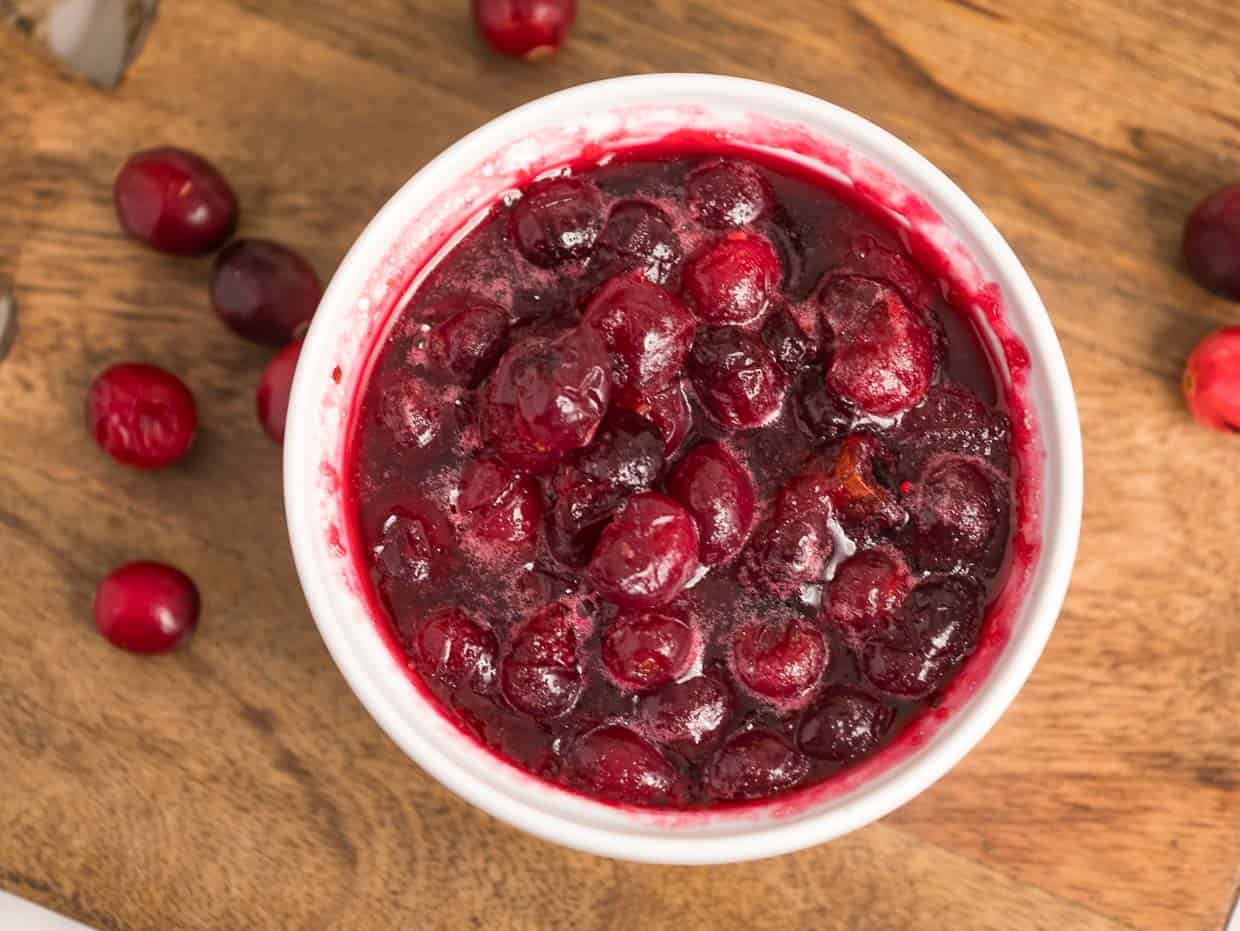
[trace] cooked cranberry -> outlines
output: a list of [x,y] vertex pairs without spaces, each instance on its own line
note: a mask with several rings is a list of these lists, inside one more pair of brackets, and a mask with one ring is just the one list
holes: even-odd
[[629,399],[617,398],[618,405],[646,418],[656,426],[663,437],[665,445],[665,455],[669,458],[678,451],[692,428],[693,413],[683,381],[677,382],[655,395],[645,398]]
[[720,424],[731,429],[746,429],[761,426],[779,415],[787,389],[787,379],[757,335],[736,328],[726,327],[701,332],[694,344],[690,358],[690,374],[701,403]]
[[590,794],[616,801],[642,803],[665,802],[671,800],[677,780],[676,771],[660,751],[623,725],[609,724],[594,729],[577,738],[568,753],[568,767],[571,780],[585,788]]
[[482,459],[469,464],[462,473],[456,504],[471,532],[484,539],[509,544],[528,544],[536,538],[543,514],[543,503],[537,482],[502,462],[494,459]]
[[483,410],[482,428],[485,441],[514,466],[536,472],[547,471],[567,453],[590,443],[610,404],[611,390],[610,366],[605,347],[589,328],[579,328],[554,337],[530,337],[514,346],[503,356],[491,384]]
[[433,325],[426,339],[426,353],[431,366],[456,383],[469,387],[476,387],[492,370],[507,346],[508,330],[508,315],[502,307],[488,300],[469,295],[458,295],[447,299],[428,310],[426,317]]
[[832,513],[828,476],[808,473],[793,480],[784,487],[778,496],[774,515],[756,531],[743,557],[741,579],[747,584],[787,598],[795,596],[800,585],[822,583],[834,549],[834,540],[829,523]]
[[831,496],[839,520],[849,534],[858,540],[870,540],[887,531],[901,527],[907,520],[907,514],[894,495],[880,481],[876,472],[876,465],[886,465],[889,457],[885,447],[877,438],[863,434],[855,434],[848,437],[841,446],[833,466]]
[[989,408],[967,387],[954,383],[943,383],[932,387],[921,405],[911,410],[902,418],[898,433],[901,450],[900,471],[911,478],[917,475],[928,459],[939,452],[953,452],[985,459],[1000,468],[1009,458],[1010,429],[1006,416]]
[[1232,185],[1218,190],[1198,204],[1187,221],[1183,239],[1183,251],[1190,271],[1201,285],[1228,299],[1240,301],[1240,185]]
[[650,396],[666,388],[678,378],[691,347],[695,326],[694,318],[680,301],[664,289],[641,278],[617,277],[607,282],[589,303],[584,316],[584,324],[596,332],[610,352],[613,380],[617,392],[632,397]]
[[692,517],[675,501],[662,495],[648,492],[631,497],[621,512],[603,531],[589,565],[589,576],[602,595],[623,608],[638,609],[665,605],[684,589],[698,570],[698,533]]
[[170,373],[153,365],[130,363],[112,366],[96,377],[89,389],[87,404],[88,425],[100,447],[119,462],[142,468],[158,468],[172,464],[184,456],[192,443],[197,425],[196,407],[192,395],[182,381]]
[[202,255],[213,251],[227,241],[237,226],[238,200],[226,180],[212,164],[194,153],[173,147],[162,147],[135,153],[123,165],[114,182],[114,203],[120,223],[126,233],[160,251],[180,255]]
[[642,699],[638,713],[643,729],[655,740],[687,755],[691,755],[700,748],[711,745],[721,734],[732,716],[733,697],[728,687],[714,677],[699,675],[679,683],[670,684]]
[[1213,429],[1233,433],[1240,433],[1240,327],[1225,327],[1207,336],[1190,355],[1183,377],[1183,391],[1191,413],[1202,424]]
[[165,653],[180,647],[193,633],[199,620],[200,598],[193,581],[181,571],[169,566],[152,562],[133,562],[116,569],[100,582],[95,593],[93,611],[96,626],[100,633],[114,645],[134,653],[147,654]]
[[816,340],[805,332],[787,308],[781,307],[769,315],[762,328],[762,336],[774,359],[790,376],[795,375],[816,362],[818,354],[818,348]]
[[400,446],[427,447],[437,438],[441,430],[443,421],[442,398],[432,388],[413,376],[408,376],[387,389],[381,398],[379,418]]
[[604,225],[604,207],[601,192],[592,182],[568,177],[557,177],[535,182],[512,208],[511,221],[512,234],[521,252],[531,262],[542,267],[551,267],[569,260],[583,258],[591,252]]
[[631,492],[649,489],[662,475],[665,462],[665,443],[658,429],[648,420],[630,412],[619,410],[610,414],[596,434],[594,441],[577,459],[577,467],[582,473]]
[[547,542],[556,559],[570,567],[580,568],[588,563],[604,527],[624,503],[627,490],[606,480],[591,477],[574,468],[562,468],[556,475],[553,483],[556,499],[547,517]]
[[918,404],[925,396],[934,373],[933,342],[929,328],[911,309],[896,289],[881,282],[859,277],[834,279],[823,292],[822,299],[824,316],[834,335],[833,354],[827,381],[835,391],[864,412],[882,416],[898,414]]
[[571,609],[562,603],[555,603],[541,610],[518,629],[501,666],[501,682],[504,695],[515,709],[539,720],[550,720],[566,714],[577,704],[584,687],[584,675],[578,658],[578,636]]
[[503,54],[532,60],[552,54],[562,45],[574,21],[576,13],[576,0],[473,0],[473,15],[480,34],[491,47]]
[[780,287],[782,270],[778,254],[765,238],[743,233],[732,233],[709,246],[689,261],[684,270],[684,292],[686,300],[700,321],[712,325],[744,325],[754,322],[764,314]]
[[374,559],[380,571],[385,577],[410,583],[421,584],[446,574],[452,540],[451,530],[445,517],[435,504],[424,500],[416,500],[393,508],[384,522],[378,542],[374,548]]
[[825,521],[830,519],[833,514],[832,490],[834,486],[832,474],[816,469],[811,469],[790,479],[780,488],[775,501],[775,516],[781,518],[812,517]]
[[871,752],[880,744],[894,721],[894,709],[871,697],[852,690],[836,689],[827,694],[802,720],[797,739],[801,749],[812,758],[841,763],[851,762]]
[[820,630],[810,622],[801,618],[784,616],[763,618],[744,624],[733,633],[731,658],[733,670],[740,681],[760,697],[781,705],[789,706],[804,700],[820,680],[828,658],[828,646]]
[[606,629],[602,637],[601,654],[605,667],[619,688],[636,691],[648,691],[668,683],[683,673],[693,656],[694,632],[683,618],[672,612],[661,610],[621,616]]
[[773,732],[761,728],[741,732],[730,737],[714,758],[707,774],[707,785],[718,798],[736,800],[762,798],[793,787],[805,778],[809,770],[809,762],[806,757]]
[[858,276],[884,282],[893,286],[916,308],[929,308],[938,292],[938,288],[934,281],[918,267],[907,253],[879,242],[868,232],[855,238],[841,266],[832,273],[832,277]]
[[855,644],[883,628],[902,604],[913,584],[909,569],[899,551],[889,547],[875,547],[858,553],[839,566],[828,590],[823,616]]
[[598,242],[595,261],[612,275],[637,272],[653,284],[666,285],[673,277],[682,259],[682,252],[680,242],[667,217],[657,206],[641,201],[630,201],[618,205],[612,210]]
[[494,634],[482,626],[461,609],[452,607],[438,610],[425,617],[418,625],[412,643],[412,657],[416,670],[454,689],[466,684],[480,692],[488,688],[495,678],[498,648]]
[[256,405],[258,418],[265,431],[277,443],[282,443],[293,380],[303,342],[298,340],[285,347],[269,362],[261,375],[256,394]]
[[798,407],[801,422],[811,437],[818,443],[831,443],[846,435],[853,425],[854,419],[847,407],[822,380],[810,377],[798,399]]
[[754,483],[748,472],[722,444],[711,442],[696,446],[678,465],[668,482],[669,493],[685,507],[697,523],[700,540],[700,557],[702,562],[709,565],[725,561],[735,555],[743,546],[753,525],[756,505]]
[[275,242],[259,239],[239,239],[220,252],[214,263],[210,284],[210,298],[215,311],[227,325],[244,338],[263,344],[282,345],[303,335],[323,295],[322,281],[311,265],[299,254]]
[[734,159],[715,159],[706,162],[694,169],[686,179],[686,193],[689,206],[700,222],[709,227],[720,229],[744,226],[755,222],[771,212],[774,196],[768,183],[752,164]]
[[915,531],[918,561],[926,568],[947,569],[974,562],[983,557],[994,540],[1001,521],[1000,506],[988,467],[968,458],[946,454],[931,461],[922,474],[912,508],[912,518]]

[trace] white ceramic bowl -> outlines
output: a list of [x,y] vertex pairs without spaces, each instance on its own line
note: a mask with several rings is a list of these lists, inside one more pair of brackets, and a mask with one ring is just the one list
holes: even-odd
[[[691,863],[737,861],[779,854],[826,841],[880,818],[930,786],[978,742],[1013,700],[1047,642],[1066,592],[1079,533],[1083,466],[1075,400],[1061,350],[1037,291],[1011,249],[978,208],[947,177],[902,142],[851,112],[785,88],[727,77],[671,74],[623,78],[582,86],[535,101],[489,123],[459,142],[418,172],[389,202],[354,245],[330,285],[305,343],[295,381],[284,448],[286,510],[297,568],[313,615],[338,666],[364,705],[397,744],[435,778],[479,808],[548,840],[599,854],[641,861]],[[1027,348],[1030,366],[1013,387],[1029,406],[1032,433],[1023,498],[1041,532],[1041,548],[1003,596],[1005,619],[971,659],[936,711],[916,724],[891,747],[831,782],[771,803],[704,813],[663,813],[618,807],[583,798],[537,780],[484,750],[450,724],[405,673],[370,611],[343,516],[342,451],[354,396],[364,377],[367,354],[390,320],[395,292],[408,286],[408,274],[449,245],[465,219],[529,176],[581,154],[655,139],[689,128],[785,151],[864,191],[906,226],[910,240],[946,257],[945,276],[966,292],[999,297],[1002,307],[984,327],[1002,367]]]

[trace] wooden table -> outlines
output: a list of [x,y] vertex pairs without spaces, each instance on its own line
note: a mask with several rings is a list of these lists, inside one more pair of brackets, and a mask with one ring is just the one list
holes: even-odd
[[[106,929],[542,928],[933,929],[1218,931],[1234,899],[1240,865],[1240,442],[1193,426],[1177,395],[1182,361],[1200,336],[1240,312],[1192,285],[1176,258],[1182,220],[1198,196],[1240,176],[1240,10],[1233,0],[762,0],[586,0],[570,46],[551,62],[534,67],[489,56],[473,36],[464,0],[170,0],[147,51],[122,89],[108,95],[59,77],[9,37],[0,38],[0,270],[21,300],[21,330],[0,385],[0,886]],[[206,307],[206,262],[166,259],[123,239],[112,215],[109,182],[127,152],[166,141],[202,150],[227,170],[245,205],[242,231],[296,243],[328,274],[380,203],[419,166],[469,129],[523,101],[596,77],[664,70],[720,71],[775,81],[839,102],[892,130],[944,168],[983,206],[1026,262],[1052,313],[1077,384],[1085,436],[1088,491],[1081,553],[1068,603],[1040,667],[994,733],[941,783],[884,821],[828,846],[762,863],[707,869],[667,869],[610,862],[548,846],[479,813],[429,779],[378,731],[329,660],[297,589],[282,520],[278,453],[255,423],[252,392],[266,353],[230,336]],[[81,425],[84,389],[98,369],[118,359],[154,360],[180,373],[198,394],[201,439],[187,464],[152,476],[120,468],[96,450]],[[118,562],[145,556],[176,562],[196,577],[205,596],[205,620],[191,648],[167,660],[140,660],[114,650],[92,632],[89,604],[96,581]]]

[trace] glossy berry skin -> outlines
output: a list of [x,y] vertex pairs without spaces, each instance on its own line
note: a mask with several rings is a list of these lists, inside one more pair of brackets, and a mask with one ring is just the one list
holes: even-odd
[[971,565],[982,559],[996,538],[1002,519],[1001,509],[988,468],[972,459],[944,453],[928,463],[919,481],[911,512],[916,541],[916,557],[923,567],[945,571]]
[[894,721],[894,709],[871,697],[855,690],[833,689],[825,695],[802,720],[798,733],[798,745],[808,755],[816,759],[847,764],[873,751],[882,741]]
[[913,586],[912,575],[902,555],[892,547],[881,546],[858,552],[840,565],[830,583],[824,600],[823,617],[851,643],[858,644],[887,626]]
[[751,475],[722,444],[710,442],[702,444],[691,450],[677,466],[668,481],[668,492],[685,507],[697,523],[700,540],[700,559],[704,564],[711,565],[728,560],[742,548],[753,526],[756,508],[756,492]]
[[639,706],[638,716],[644,731],[654,740],[687,756],[692,756],[717,743],[732,718],[735,697],[727,686],[715,676],[699,675],[677,683],[672,683],[643,698]]
[[553,54],[564,42],[573,24],[576,14],[576,0],[473,0],[473,15],[480,35],[496,51],[509,56],[532,60]]
[[1199,422],[1209,428],[1229,433],[1240,433],[1240,327],[1228,327],[1216,331],[1202,340],[1190,356],[1183,377],[1183,392],[1190,411]]
[[733,800],[763,798],[793,787],[804,779],[809,770],[809,762],[801,752],[791,746],[779,735],[764,729],[754,729],[741,732],[730,737],[712,761],[706,775],[707,783],[713,793],[719,798]]
[[119,462],[135,467],[150,469],[168,466],[182,458],[191,446],[197,427],[196,406],[192,395],[180,379],[159,367],[137,363],[113,365],[96,377],[87,394],[87,424],[101,448]]
[[636,398],[619,397],[616,401],[617,406],[637,414],[652,422],[663,436],[665,444],[665,454],[669,459],[680,449],[693,426],[693,413],[685,385],[681,380],[654,395]]
[[200,611],[200,597],[192,580],[182,572],[170,566],[152,562],[132,562],[114,570],[97,586],[93,607],[95,624],[100,633],[114,645],[133,653],[146,654],[167,653],[182,645],[196,630]]
[[646,692],[667,684],[683,674],[692,658],[694,639],[693,630],[683,618],[670,611],[662,610],[623,615],[610,624],[602,636],[601,654],[605,668],[618,687],[628,691]]
[[769,617],[748,622],[734,632],[732,647],[732,668],[739,681],[757,696],[781,707],[799,707],[819,682],[829,657],[829,650],[825,639],[817,627],[802,618],[788,617]]
[[208,254],[223,245],[235,231],[238,215],[238,199],[229,184],[212,164],[192,152],[172,147],[160,147],[135,153],[123,165],[114,181],[113,198],[120,225],[127,234],[162,252],[188,256]]
[[1183,238],[1183,252],[1189,269],[1194,277],[1202,286],[1230,300],[1240,301],[1240,185],[1231,185],[1216,191],[1197,205],[1187,221]]
[[233,242],[216,257],[209,286],[211,303],[217,315],[237,334],[256,343],[281,346],[303,335],[323,295],[323,285],[316,271],[301,255],[276,242],[260,239],[241,239]]
[[645,418],[623,410],[614,410],[606,419],[596,434],[593,443],[576,458],[576,468],[583,474],[629,493],[650,489],[661,477],[666,460],[664,440],[657,427]]
[[686,301],[698,319],[707,324],[717,326],[740,326],[750,324],[762,317],[779,291],[782,275],[782,267],[776,249],[764,238],[752,234],[736,233],[724,237],[701,251],[688,262],[684,270],[683,289]]
[[589,565],[589,575],[596,588],[605,598],[625,609],[655,608],[668,604],[685,588],[698,569],[698,533],[694,520],[680,504],[664,495],[648,492],[630,498],[621,512],[603,531]]
[[488,458],[470,463],[462,472],[456,504],[470,533],[483,540],[512,545],[530,544],[536,539],[543,517],[543,503],[538,483],[500,460]]
[[770,186],[754,166],[746,162],[733,159],[712,159],[695,168],[686,178],[686,194],[690,209],[703,225],[716,229],[723,229],[746,226],[766,217],[772,210],[774,199]]
[[413,638],[411,656],[417,670],[453,689],[468,685],[476,691],[482,691],[489,687],[496,675],[498,648],[495,635],[459,608],[444,608],[431,613],[420,621]]
[[470,295],[457,295],[438,303],[424,315],[431,325],[425,345],[427,359],[431,369],[449,381],[470,388],[476,387],[492,370],[508,345],[508,314],[501,306],[485,299]]
[[429,501],[415,498],[392,509],[384,521],[373,557],[381,577],[410,585],[424,586],[443,579],[449,573],[453,555],[454,538],[449,522],[438,506]]
[[787,391],[787,377],[758,336],[735,327],[723,327],[699,333],[690,355],[689,369],[694,388],[703,406],[718,423],[731,430],[751,429],[769,422],[779,414]]
[[674,768],[657,748],[623,725],[609,724],[594,729],[580,736],[569,751],[568,766],[571,781],[583,787],[589,794],[613,801],[648,804],[669,801],[674,793],[677,776]]
[[298,340],[285,347],[269,362],[260,378],[256,394],[256,406],[258,418],[264,429],[274,442],[282,444],[284,436],[291,390],[303,341]]
[[546,539],[551,553],[560,563],[573,568],[583,568],[589,561],[603,529],[624,503],[628,490],[605,479],[591,477],[577,469],[562,467],[556,474],[552,483],[555,500],[546,515]]
[[653,284],[664,285],[674,278],[683,257],[680,241],[667,216],[655,205],[639,201],[620,203],[612,209],[598,243],[596,255],[591,264],[597,263],[613,275],[638,274]]
[[515,709],[538,720],[548,721],[568,713],[577,703],[584,688],[584,676],[579,657],[579,641],[571,609],[563,604],[554,602],[528,620],[516,633],[501,666],[501,684],[504,695]]
[[571,260],[582,259],[591,253],[604,226],[605,218],[602,194],[592,182],[569,177],[556,177],[535,182],[512,208],[510,223],[511,234],[520,252],[534,265],[550,268]]

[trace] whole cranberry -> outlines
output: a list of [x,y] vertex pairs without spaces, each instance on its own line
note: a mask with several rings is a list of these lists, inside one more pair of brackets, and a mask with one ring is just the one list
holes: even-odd
[[1231,185],[1218,190],[1199,203],[1188,219],[1183,236],[1183,252],[1190,271],[1201,285],[1230,300],[1240,301],[1240,185]]
[[728,429],[748,429],[764,425],[779,415],[787,390],[787,378],[758,336],[735,327],[722,327],[699,333],[690,355],[689,372],[700,401],[714,419]]
[[983,558],[996,539],[1003,519],[1003,509],[996,493],[995,483],[987,467],[975,460],[950,454],[945,454],[930,461],[919,481],[912,508],[912,519],[915,532],[917,560],[926,568],[947,570],[975,563]]
[[489,374],[507,347],[508,337],[508,314],[503,308],[491,301],[471,295],[455,295],[440,302],[428,310],[424,318],[434,323],[426,338],[426,354],[431,367],[455,383],[468,387],[475,387]]
[[323,295],[323,284],[314,269],[301,255],[278,243],[261,239],[239,239],[230,244],[216,257],[209,286],[212,305],[218,316],[239,335],[257,343],[281,346],[303,335]]
[[189,151],[172,147],[160,147],[136,153],[127,160],[115,179],[113,193],[115,207],[121,226],[127,234],[162,252],[180,255],[200,255],[212,252],[228,240],[237,226],[238,204],[235,193],[217,169],[203,158]]
[[814,365],[818,358],[818,346],[816,340],[804,331],[800,324],[786,307],[781,307],[769,315],[762,327],[762,337],[776,361],[791,377]]
[[664,439],[665,457],[670,458],[680,449],[693,426],[693,412],[684,382],[678,381],[656,394],[648,397],[630,398],[616,398],[617,405],[641,416],[653,423]]
[[740,682],[759,697],[783,707],[792,707],[804,702],[821,678],[829,656],[829,650],[824,636],[814,624],[799,617],[779,616],[749,621],[733,633],[731,658],[733,670]]
[[691,171],[685,182],[687,201],[694,214],[703,225],[717,229],[746,226],[768,215],[773,208],[774,196],[769,184],[754,165],[744,161],[726,158],[708,160]]
[[293,381],[303,341],[297,340],[283,348],[268,364],[261,375],[256,394],[256,407],[259,420],[267,434],[278,444],[283,442],[289,403]]
[[596,258],[591,261],[612,275],[639,274],[652,284],[665,285],[674,278],[682,259],[682,251],[679,239],[666,215],[655,205],[642,201],[626,201],[613,208],[597,244]]
[[562,467],[556,474],[552,484],[556,498],[547,515],[546,536],[548,545],[555,558],[567,566],[577,568],[584,567],[589,561],[603,529],[623,504],[628,491],[624,487],[603,479],[591,477],[574,468]]
[[639,705],[638,716],[644,731],[655,740],[685,755],[692,755],[702,748],[710,746],[721,736],[733,713],[734,700],[730,689],[714,676],[699,675],[678,683],[672,683],[643,698]]
[[452,558],[454,541],[449,521],[436,504],[424,499],[414,499],[391,509],[386,517],[373,550],[374,560],[381,575],[386,578],[412,584],[424,584],[446,576]]
[[579,454],[575,467],[584,474],[629,492],[647,490],[660,479],[665,465],[665,445],[661,434],[654,424],[642,417],[624,410],[612,410],[596,434],[593,443]]
[[406,375],[383,391],[377,414],[379,420],[388,430],[400,446],[426,448],[440,435],[444,418],[444,402],[441,394],[414,375]]
[[1225,327],[1207,336],[1190,355],[1183,377],[1183,391],[1191,413],[1202,424],[1212,429],[1232,433],[1240,433],[1240,327]]
[[710,566],[730,559],[743,547],[753,525],[756,507],[756,494],[753,480],[749,473],[723,445],[712,442],[702,444],[691,450],[679,464],[668,481],[668,492],[685,507],[697,523],[700,540],[700,560]]
[[857,644],[884,627],[899,608],[913,585],[911,573],[902,555],[894,548],[883,546],[860,551],[839,566],[829,586],[823,616],[851,642]]
[[470,532],[485,540],[515,545],[532,543],[536,539],[543,516],[543,502],[537,482],[501,461],[491,458],[472,461],[462,472],[456,504]]
[[741,579],[747,584],[785,598],[794,597],[801,585],[822,583],[835,546],[829,522],[833,513],[831,501],[828,495],[830,477],[819,474],[808,474],[791,480],[778,494],[774,515],[756,531],[743,557]]
[[1009,460],[1010,427],[1007,416],[990,408],[967,387],[956,383],[947,382],[931,387],[923,403],[904,414],[898,430],[898,444],[901,448],[900,473],[910,478],[919,474],[927,461],[939,453],[950,452],[980,458],[1001,469]]
[[706,775],[707,785],[715,796],[727,800],[739,800],[764,798],[797,785],[808,775],[810,765],[806,757],[775,733],[764,729],[756,728],[737,733],[730,737],[713,759]]
[[873,698],[853,690],[835,689],[824,695],[822,699],[802,720],[798,734],[799,747],[807,754],[816,759],[840,763],[851,762],[873,751],[882,741],[894,721],[895,713],[894,709]]
[[196,406],[192,395],[182,381],[167,371],[152,365],[129,363],[114,365],[103,372],[91,383],[87,400],[88,425],[100,447],[119,462],[141,468],[160,468],[176,462],[186,454],[193,440],[197,424]]
[[592,795],[616,801],[648,804],[669,801],[674,793],[677,781],[676,770],[660,751],[628,728],[619,724],[607,724],[589,731],[577,738],[569,749],[567,761],[570,780],[583,787]]
[[593,182],[569,177],[556,177],[534,182],[512,208],[510,223],[511,233],[521,253],[533,264],[549,268],[570,260],[585,258],[592,251],[604,225],[604,206],[602,194]]
[[650,691],[668,683],[684,673],[692,658],[694,642],[694,631],[683,617],[665,609],[620,616],[605,630],[602,638],[601,655],[606,669],[619,688],[638,692]]
[[749,324],[761,318],[778,292],[781,283],[782,268],[778,254],[767,239],[751,234],[732,233],[710,245],[691,259],[685,267],[683,285],[685,298],[700,321],[716,326]]
[[583,320],[585,326],[596,332],[610,352],[613,380],[618,394],[633,397],[651,396],[668,387],[679,377],[690,350],[696,325],[694,318],[681,301],[659,286],[640,278],[621,276],[611,279],[600,289],[587,306]]
[[579,659],[579,642],[572,612],[568,606],[557,602],[546,607],[529,619],[517,630],[501,666],[501,687],[508,702],[517,710],[539,720],[550,720],[567,714],[577,703],[584,688],[584,675]]
[[466,685],[478,691],[484,691],[495,679],[498,650],[496,636],[460,608],[450,607],[432,612],[420,621],[413,636],[411,656],[415,667],[420,673],[453,689]]
[[667,604],[687,586],[699,568],[698,552],[699,544],[697,529],[693,519],[681,505],[664,495],[648,492],[630,498],[618,516],[603,530],[589,565],[589,577],[603,596],[623,608],[638,609],[659,607]]
[[192,580],[178,569],[154,562],[132,562],[114,570],[97,586],[93,607],[95,624],[100,633],[114,645],[134,653],[147,654],[166,653],[182,645],[196,629],[200,610],[200,597]]
[[480,34],[491,47],[502,54],[531,60],[552,55],[563,43],[576,17],[576,0],[473,0],[473,15]]

